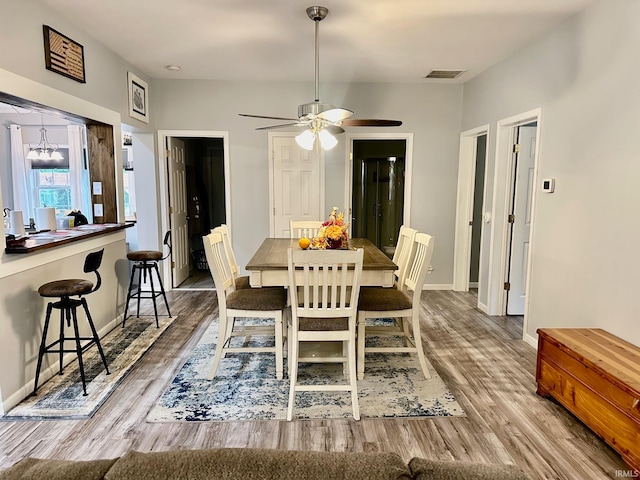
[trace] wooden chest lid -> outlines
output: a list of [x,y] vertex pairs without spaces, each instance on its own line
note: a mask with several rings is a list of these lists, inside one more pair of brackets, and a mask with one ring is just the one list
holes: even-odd
[[617,385],[635,396],[635,398],[640,398],[640,348],[602,329],[545,328],[536,330],[542,340],[546,341],[556,346],[569,355],[591,368]]

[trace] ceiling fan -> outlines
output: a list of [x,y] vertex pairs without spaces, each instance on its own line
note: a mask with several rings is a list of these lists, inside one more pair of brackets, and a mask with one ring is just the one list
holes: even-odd
[[318,6],[311,6],[306,9],[307,16],[315,22],[315,101],[298,106],[298,118],[292,118],[246,114],[238,114],[247,117],[286,121],[287,123],[255,128],[258,130],[265,130],[292,127],[302,127],[306,129],[296,137],[296,141],[303,149],[312,150],[317,136],[323,149],[328,150],[332,148],[337,144],[337,139],[333,136],[344,132],[343,126],[364,126],[387,127],[399,126],[403,123],[398,120],[372,119],[355,119],[349,118],[354,112],[350,110],[324,103],[319,100],[319,45],[318,40],[319,22],[325,18],[329,12],[326,7]]

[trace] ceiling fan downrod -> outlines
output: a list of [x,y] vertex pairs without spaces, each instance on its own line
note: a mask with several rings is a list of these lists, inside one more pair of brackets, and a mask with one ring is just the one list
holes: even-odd
[[321,6],[311,6],[306,9],[306,12],[309,18],[314,21],[315,25],[315,102],[319,102],[319,22],[323,20],[327,15],[329,11],[328,8]]

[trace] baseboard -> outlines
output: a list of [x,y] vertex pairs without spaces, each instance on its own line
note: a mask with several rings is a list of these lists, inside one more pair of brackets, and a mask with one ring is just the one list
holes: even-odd
[[482,303],[483,302],[478,302],[477,307],[484,313],[488,315],[489,315],[489,310],[488,306]]
[[[35,378],[35,371],[34,377],[30,378],[20,389],[11,395],[2,402],[0,410],[0,416],[18,404],[24,399],[33,393],[33,389]],[[41,370],[40,375],[39,384],[41,385],[54,376],[58,374],[58,364],[57,361],[45,369]],[[116,327],[122,323],[122,315],[119,316],[107,324],[98,331],[98,336],[102,338]],[[77,361],[76,353],[67,353],[63,358],[63,366],[67,366],[70,362]]]
[[478,288],[479,282],[469,282],[469,288]]
[[423,285],[423,291],[426,290],[453,290],[453,284],[427,284]]
[[523,341],[530,345],[537,350],[538,346],[538,340],[537,338],[525,333],[523,337]]

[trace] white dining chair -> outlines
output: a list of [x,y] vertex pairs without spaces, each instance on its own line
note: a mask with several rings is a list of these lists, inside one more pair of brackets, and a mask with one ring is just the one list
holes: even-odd
[[[427,234],[418,232],[414,236],[407,266],[403,275],[394,288],[370,287],[362,288],[359,300],[358,311],[358,380],[364,377],[365,357],[367,353],[416,353],[425,377],[430,379],[430,375],[422,345],[420,326],[420,301],[422,289],[433,252],[435,238]],[[385,346],[366,346],[366,336],[387,336],[400,337],[401,341],[397,345]],[[379,319],[390,318],[389,325],[366,325],[367,319]]]
[[240,270],[233,249],[228,227],[226,224],[222,224],[210,231],[212,232],[217,231],[222,235],[225,252],[227,260],[227,265],[234,279],[236,289],[250,288],[249,276],[240,276]]
[[[287,419],[292,421],[296,392],[319,391],[342,391],[351,392],[353,419],[360,420],[356,379],[356,329],[359,288],[363,262],[363,249],[353,250],[332,250],[320,251],[288,249],[289,290],[291,299],[291,322],[289,332],[289,367],[290,389]],[[298,363],[343,363],[343,374],[346,365],[348,384],[342,377],[338,383],[332,379],[325,380],[320,384],[298,383]],[[301,344],[309,342],[342,342],[342,351],[334,356],[301,353]]]
[[311,239],[316,236],[318,232],[322,226],[323,221],[298,221],[290,220],[290,238],[294,239],[297,238],[301,238],[305,237]]
[[[221,360],[228,353],[257,353],[266,352],[275,353],[276,361],[276,378],[283,379],[283,312],[286,308],[286,291],[284,287],[273,287],[236,289],[232,275],[226,265],[226,256],[223,237],[219,231],[215,231],[203,237],[207,261],[216,287],[219,312],[219,321],[218,336],[213,364],[208,377],[210,379],[214,378]],[[233,342],[233,337],[252,337],[259,335],[274,336],[274,346],[253,346],[247,342],[240,344]],[[274,323],[270,325],[240,325],[236,322],[238,318],[251,318],[274,319]]]
[[404,277],[414,239],[417,232],[415,229],[402,225],[400,228],[397,241],[392,260],[399,268],[394,272],[395,278],[395,282],[401,281],[400,279]]

